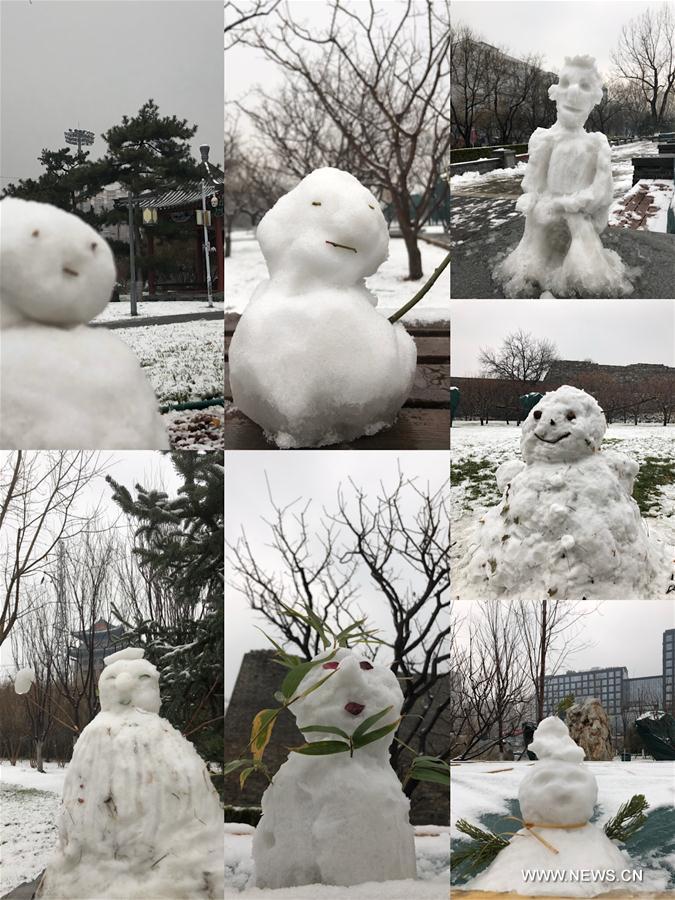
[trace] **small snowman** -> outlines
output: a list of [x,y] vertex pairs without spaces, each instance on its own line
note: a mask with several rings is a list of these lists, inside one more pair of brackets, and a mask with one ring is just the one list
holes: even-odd
[[[553,896],[557,895],[591,897],[609,890],[623,887],[620,874],[631,866],[629,861],[600,828],[590,823],[598,793],[597,781],[589,769],[583,765],[584,751],[573,742],[564,723],[558,717],[547,717],[538,725],[529,748],[538,758],[521,782],[518,797],[524,827],[517,831],[508,845],[502,849],[488,868],[469,883],[466,888],[478,891],[513,892],[519,895]],[[557,883],[541,880],[525,880],[524,872],[530,870],[553,870],[566,873]],[[573,874],[592,869],[604,874],[595,881],[577,882]]]
[[[276,888],[315,884],[350,886],[364,882],[409,879],[416,877],[414,833],[409,821],[409,802],[389,761],[388,749],[393,737],[392,733],[353,752],[319,756],[291,753],[262,797],[262,817],[254,834],[253,847],[257,887]],[[336,726],[350,735],[368,717],[390,706],[392,710],[378,722],[377,728],[394,722],[404,697],[392,670],[368,661],[353,650],[339,649],[331,659],[314,667],[302,682],[302,689],[310,688],[333,670],[334,674],[320,687],[291,706],[300,728],[312,725]],[[307,732],[307,741],[326,740],[326,734]]]
[[495,476],[503,495],[501,502],[481,516],[469,539],[468,548],[458,568],[459,595],[469,599],[471,595],[497,598],[640,599],[656,590],[666,593],[669,574],[664,547],[650,537],[631,492],[639,464],[620,453],[600,448],[607,427],[604,414],[594,398],[582,390],[565,385],[544,395],[530,412],[522,426],[521,443],[522,461],[512,460],[500,465]]
[[86,324],[106,307],[116,278],[112,252],[103,238],[80,218],[48,204],[5,197],[0,203],[0,405],[0,446],[6,449],[168,449],[168,438],[158,412],[156,398],[132,350],[105,328],[89,329]]
[[413,386],[416,364],[415,343],[400,323],[394,325],[376,311],[377,299],[365,286],[365,277],[373,274],[388,255],[388,227],[376,198],[350,174],[328,166],[314,171],[275,204],[258,225],[257,237],[271,275],[254,292],[235,331],[230,348],[230,378],[235,406],[262,427],[268,438],[282,448],[325,446],[372,434],[392,424]]
[[205,765],[190,743],[160,715],[159,671],[144,658],[142,649],[128,648],[108,656],[99,683],[101,711],[79,736],[65,779],[59,826],[59,845],[54,859],[48,866],[38,897],[53,900],[146,900],[153,897],[165,900],[223,900],[222,809]]

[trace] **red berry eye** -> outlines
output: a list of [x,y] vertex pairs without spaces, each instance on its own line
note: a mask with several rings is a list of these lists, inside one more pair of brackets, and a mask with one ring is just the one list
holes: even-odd
[[373,669],[373,665],[366,661],[362,661],[360,664],[360,668],[364,670],[368,670]]
[[338,668],[339,664],[338,662],[327,662],[323,664],[322,668],[326,669],[330,669],[334,670]]

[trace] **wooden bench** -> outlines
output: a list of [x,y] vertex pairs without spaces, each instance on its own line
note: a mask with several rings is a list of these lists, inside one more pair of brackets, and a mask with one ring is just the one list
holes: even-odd
[[[666,208],[671,205],[675,194],[675,184],[664,180],[660,181],[641,180],[623,197],[621,202],[613,209],[610,219],[610,226],[639,230],[650,230],[649,226],[661,208],[665,207],[663,203],[655,204],[655,198],[657,194],[666,195]],[[667,223],[662,231],[667,231]]]
[[[418,353],[416,379],[411,393],[394,426],[370,437],[362,437],[348,444],[333,445],[324,449],[371,449],[376,450],[449,449],[450,408],[449,391],[450,386],[449,363],[450,345],[449,326],[442,324],[408,328],[415,341]],[[235,408],[225,410],[225,449],[278,449],[265,440],[261,428]],[[231,314],[225,316],[225,400],[233,402],[229,378],[228,347],[240,316]]]
[[633,178],[632,182],[633,186],[639,181],[645,179],[651,180],[658,179],[664,179],[675,181],[675,155],[667,154],[661,154],[647,157],[632,158],[633,172]]

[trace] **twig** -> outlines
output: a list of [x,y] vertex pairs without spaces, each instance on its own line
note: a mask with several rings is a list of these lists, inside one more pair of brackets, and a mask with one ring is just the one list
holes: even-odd
[[425,284],[415,295],[412,299],[395,313],[389,317],[389,321],[393,324],[415,306],[427,293],[449,264],[451,255],[450,251]]

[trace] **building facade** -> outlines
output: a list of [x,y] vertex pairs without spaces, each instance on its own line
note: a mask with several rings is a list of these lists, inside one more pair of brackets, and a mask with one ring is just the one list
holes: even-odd
[[544,698],[545,716],[555,715],[560,702],[570,696],[578,700],[593,697],[599,699],[609,718],[613,736],[617,737],[623,734],[623,725],[622,712],[625,701],[625,689],[624,684],[628,679],[627,667],[613,667],[603,668],[595,667],[585,671],[568,671],[562,674],[545,677]]
[[662,662],[663,670],[663,705],[664,711],[668,712],[672,715],[675,715],[675,629],[668,629],[663,634]]

